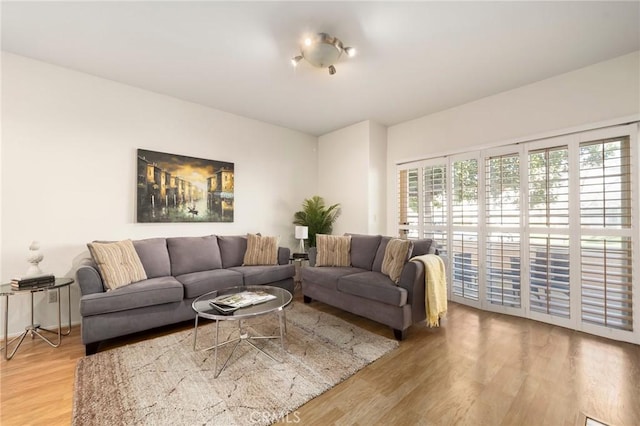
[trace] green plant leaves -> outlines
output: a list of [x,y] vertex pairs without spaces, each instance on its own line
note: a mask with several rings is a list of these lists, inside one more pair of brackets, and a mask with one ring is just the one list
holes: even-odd
[[294,225],[308,226],[309,244],[310,247],[316,247],[316,234],[330,234],[333,229],[333,225],[340,214],[340,204],[335,204],[327,207],[323,198],[319,196],[314,196],[308,199],[305,199],[302,205],[303,210],[299,211],[294,214]]

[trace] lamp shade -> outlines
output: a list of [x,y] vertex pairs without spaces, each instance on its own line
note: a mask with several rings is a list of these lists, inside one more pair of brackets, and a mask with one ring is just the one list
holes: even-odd
[[295,226],[295,238],[298,239],[307,239],[308,237],[308,227],[306,226]]

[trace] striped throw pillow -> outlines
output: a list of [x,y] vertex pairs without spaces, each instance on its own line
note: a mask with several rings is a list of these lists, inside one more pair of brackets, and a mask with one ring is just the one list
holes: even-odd
[[410,240],[403,240],[395,238],[390,240],[386,247],[382,265],[381,272],[389,277],[394,283],[398,284],[400,279],[401,274],[405,264],[408,261],[409,253],[412,243]]
[[278,237],[272,236],[264,236],[253,234],[247,234],[247,248],[245,253],[243,265],[246,266],[269,265],[278,265],[278,260],[277,256],[278,250]]
[[351,235],[343,236],[317,234],[316,239],[317,251],[316,266],[351,266],[350,253],[351,239]]
[[89,250],[101,273],[104,283],[108,290],[112,290],[132,283],[147,279],[146,273],[138,255],[131,240],[125,240],[117,242],[103,243],[95,242],[88,244]]

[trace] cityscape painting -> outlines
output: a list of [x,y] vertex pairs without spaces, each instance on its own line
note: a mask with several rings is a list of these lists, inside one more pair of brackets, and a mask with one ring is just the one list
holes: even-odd
[[157,222],[234,222],[234,163],[224,162],[138,149],[137,154],[137,223]]

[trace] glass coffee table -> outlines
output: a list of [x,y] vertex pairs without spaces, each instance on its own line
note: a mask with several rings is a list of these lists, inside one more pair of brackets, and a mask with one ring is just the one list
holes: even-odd
[[[286,351],[284,337],[286,333],[286,316],[284,308],[292,302],[292,294],[287,290],[277,287],[262,285],[264,286],[239,286],[211,292],[205,294],[193,300],[192,307],[196,311],[193,350],[214,350],[214,379],[225,369],[231,357],[240,343],[245,342],[275,361],[281,362],[254,344],[251,340],[272,339],[280,339],[283,351]],[[209,303],[218,297],[237,295],[244,292],[262,292],[274,297],[272,299],[256,304],[236,309],[230,312],[223,312]],[[243,329],[242,320],[273,313],[278,316],[279,324],[279,335],[265,336],[251,335]],[[198,321],[200,317],[215,320],[215,338],[213,346],[203,349],[197,349],[197,341]],[[237,321],[239,334],[238,338],[227,340],[219,343],[219,325],[221,321]],[[231,343],[236,344],[219,371],[217,371],[217,358],[218,348]]]

